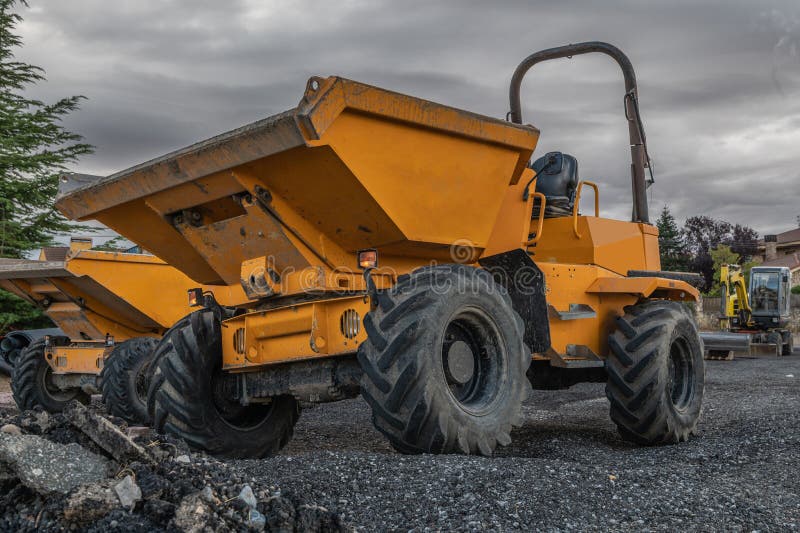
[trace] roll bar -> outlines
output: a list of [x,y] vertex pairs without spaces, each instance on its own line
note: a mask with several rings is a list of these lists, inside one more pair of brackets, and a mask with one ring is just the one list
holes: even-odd
[[628,123],[631,154],[631,173],[633,197],[633,208],[632,221],[649,223],[649,218],[646,194],[647,183],[645,177],[645,167],[652,171],[646,145],[646,137],[639,112],[637,88],[635,74],[631,61],[620,49],[608,43],[593,41],[552,48],[537,52],[524,59],[517,67],[512,77],[509,94],[510,100],[510,110],[508,117],[511,122],[522,124],[520,93],[521,82],[528,70],[538,63],[549,60],[596,52],[605,54],[613,58],[622,70],[625,83],[625,113]]

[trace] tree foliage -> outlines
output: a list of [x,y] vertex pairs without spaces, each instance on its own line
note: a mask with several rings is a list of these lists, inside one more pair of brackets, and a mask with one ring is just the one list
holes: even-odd
[[25,300],[7,291],[0,290],[0,336],[12,330],[27,329],[33,329],[53,327],[53,323],[37,308]]
[[[71,231],[78,227],[62,217],[54,208],[54,199],[57,193],[59,176],[82,155],[91,153],[92,147],[84,142],[80,136],[65,129],[62,119],[78,108],[83,96],[70,96],[49,104],[26,96],[25,92],[29,87],[45,80],[44,72],[41,68],[17,60],[14,51],[22,45],[22,40],[15,32],[17,24],[23,19],[14,9],[28,4],[23,0],[0,0],[0,257],[24,258],[28,252],[52,244],[54,235]],[[0,329],[47,326],[49,322],[34,306],[9,293],[0,291]]]
[[737,263],[743,264],[751,261],[755,255],[757,248],[758,233],[750,227],[739,225],[734,225],[724,221],[705,216],[695,216],[687,218],[684,227],[687,250],[691,258],[689,266],[691,271],[700,273],[704,276],[707,290],[715,286],[715,273],[718,277],[718,267],[715,267],[711,251],[721,245],[725,245],[738,256]]
[[687,250],[686,242],[683,232],[678,225],[670,211],[668,206],[665,204],[656,223],[659,231],[659,245],[662,270],[671,271],[687,271],[689,266],[690,260]]
[[76,227],[54,210],[53,201],[57,192],[59,176],[82,155],[91,153],[93,147],[83,142],[80,136],[65,129],[62,122],[65,116],[77,109],[83,96],[70,96],[49,104],[26,96],[25,91],[29,86],[45,81],[44,72],[41,68],[15,60],[14,51],[23,44],[20,37],[13,32],[22,17],[13,8],[26,3],[16,0],[0,0],[0,257],[24,257],[26,253],[52,243],[54,234],[69,232]]
[[721,292],[720,289],[720,269],[722,265],[729,264],[740,264],[742,268],[742,274],[747,285],[749,278],[750,270],[760,262],[752,260],[748,261],[743,261],[741,255],[735,252],[731,246],[721,244],[710,251],[710,255],[713,261],[713,284],[707,293],[710,296],[719,296]]
[[720,269],[722,265],[731,264],[738,264],[740,258],[739,254],[732,251],[730,246],[720,244],[718,246],[711,250],[709,254],[713,263],[713,283],[707,293],[710,296],[719,296],[720,292]]

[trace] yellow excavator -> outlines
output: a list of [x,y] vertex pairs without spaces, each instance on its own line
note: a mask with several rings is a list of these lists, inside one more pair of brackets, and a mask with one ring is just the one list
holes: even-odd
[[793,348],[793,338],[788,326],[790,315],[790,274],[787,267],[754,266],[750,272],[749,292],[740,264],[721,265],[720,273],[721,293],[720,332],[702,333],[707,359],[717,359],[732,360],[735,352],[750,355],[791,355]]

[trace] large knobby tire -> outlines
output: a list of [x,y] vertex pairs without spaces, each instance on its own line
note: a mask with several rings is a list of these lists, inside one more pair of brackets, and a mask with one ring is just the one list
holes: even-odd
[[294,426],[299,416],[299,403],[291,396],[277,396],[266,404],[260,403],[243,406],[231,398],[224,398],[220,386],[222,355],[220,324],[210,310],[200,310],[183,319],[167,332],[156,349],[148,394],[148,403],[155,431],[180,437],[193,447],[221,457],[236,458],[259,458],[277,453],[291,438]]
[[464,265],[445,265],[423,268],[399,277],[393,289],[377,294],[377,307],[365,316],[364,323],[368,338],[358,350],[358,359],[363,371],[361,394],[371,407],[374,426],[386,436],[395,449],[403,453],[457,453],[491,455],[497,444],[509,445],[512,425],[521,425],[521,405],[530,394],[531,386],[526,374],[531,362],[531,353],[523,342],[524,324],[513,308],[506,290],[497,284],[486,271]]
[[[22,350],[12,370],[11,385],[13,397],[20,411],[31,410],[39,408],[51,413],[60,413],[71,401],[76,400],[82,403],[89,403],[90,396],[78,388],[66,390],[60,390],[52,381],[52,369],[45,359],[44,351],[45,345],[45,339],[40,339],[33,342]],[[55,337],[50,340],[55,345],[64,345],[69,343],[69,339],[65,337]]]
[[625,307],[625,316],[617,318],[615,332],[609,336],[610,353],[606,363],[608,377],[606,393],[610,403],[610,414],[624,440],[646,445],[666,444],[684,441],[695,431],[701,411],[705,375],[702,343],[694,320],[687,309],[680,303],[668,301],[650,301],[641,304]]
[[106,407],[109,413],[125,420],[130,423],[147,425],[150,421],[147,408],[148,371],[158,339],[150,337],[140,337],[127,340],[116,345],[105,362],[99,378],[99,387]]
[[10,342],[16,341],[15,344],[18,343],[22,344],[24,341],[24,345],[18,345],[7,351],[0,350],[0,371],[10,376],[12,375],[13,368],[22,350],[24,350],[29,344],[21,338],[14,339],[9,339]]

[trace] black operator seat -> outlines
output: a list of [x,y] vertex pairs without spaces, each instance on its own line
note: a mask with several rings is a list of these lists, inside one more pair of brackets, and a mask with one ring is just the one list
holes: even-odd
[[[559,152],[550,152],[535,161],[530,165],[537,175],[535,191],[546,196],[545,218],[571,216],[575,200],[576,192],[579,181],[578,168],[578,163],[575,157]],[[539,202],[535,202],[533,213],[533,218],[539,218]]]

